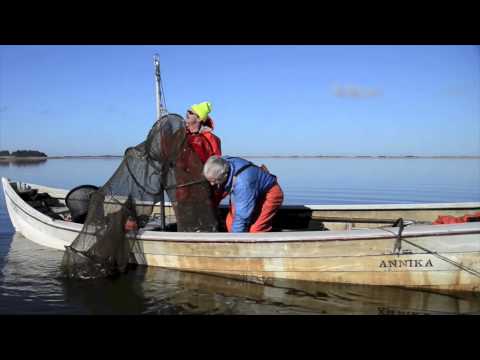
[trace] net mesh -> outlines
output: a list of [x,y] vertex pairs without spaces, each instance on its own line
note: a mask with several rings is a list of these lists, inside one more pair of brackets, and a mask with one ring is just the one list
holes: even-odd
[[[140,247],[134,247],[139,242],[137,238],[138,232],[156,218],[163,207],[165,191],[175,213],[176,227],[162,225],[164,231],[174,228],[183,232],[213,232],[218,230],[218,221],[212,201],[209,184],[202,176],[202,162],[187,142],[184,121],[178,114],[168,114],[163,116],[154,124],[145,141],[126,150],[122,162],[108,181],[96,191],[89,194],[88,212],[81,232],[66,250],[62,264],[63,272],[67,277],[80,278],[92,278],[108,276],[126,271],[128,263],[143,255]],[[126,223],[132,223],[137,225],[126,229]],[[135,252],[135,258],[130,256]]]

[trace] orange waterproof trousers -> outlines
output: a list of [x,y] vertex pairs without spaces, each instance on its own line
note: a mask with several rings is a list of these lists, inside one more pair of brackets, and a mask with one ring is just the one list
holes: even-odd
[[[281,187],[276,183],[260,200],[257,205],[253,215],[252,222],[249,228],[249,232],[267,232],[272,230],[272,221],[274,216],[283,202],[284,195]],[[226,219],[226,224],[228,232],[232,232],[232,227],[235,211],[232,203]]]

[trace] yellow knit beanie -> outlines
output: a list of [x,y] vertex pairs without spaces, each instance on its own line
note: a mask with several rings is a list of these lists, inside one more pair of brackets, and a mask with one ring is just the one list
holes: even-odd
[[211,112],[212,106],[210,102],[206,101],[201,103],[192,105],[190,109],[198,116],[200,121],[203,122],[207,119],[210,112]]

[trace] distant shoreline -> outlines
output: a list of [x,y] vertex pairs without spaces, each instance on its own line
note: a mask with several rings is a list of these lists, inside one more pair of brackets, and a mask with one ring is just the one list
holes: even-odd
[[[402,156],[395,156],[385,155],[375,156],[377,155],[369,156],[359,155],[355,156],[341,155],[314,155],[310,156],[308,155],[304,156],[300,155],[240,155],[241,157],[248,158],[296,159],[480,159],[480,156],[451,156],[447,155],[443,156],[414,156],[410,155]],[[0,156],[0,162],[40,161],[51,159],[114,159],[123,158],[123,156],[117,155],[97,155],[93,156],[59,156],[37,157],[24,157],[4,156]]]
[[123,158],[123,156],[109,155],[103,155],[105,156],[99,155],[101,156],[58,156],[36,157],[22,157],[4,156],[0,156],[0,161],[6,161],[4,162],[11,161],[9,162],[20,161],[41,161],[51,159],[96,159],[119,158]]
[[18,161],[16,162],[27,161],[41,161],[46,160],[49,158],[47,157],[26,157],[22,156],[18,157],[12,156],[0,156],[0,161],[7,162],[13,162]]

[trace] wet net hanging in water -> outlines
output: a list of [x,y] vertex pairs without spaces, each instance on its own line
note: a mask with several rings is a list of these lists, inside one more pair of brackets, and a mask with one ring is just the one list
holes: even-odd
[[[166,192],[174,210],[177,230],[185,232],[210,232],[217,231],[218,223],[212,202],[209,184],[202,176],[203,165],[198,156],[188,144],[183,118],[174,114],[169,114],[160,118],[151,129],[146,140],[137,146],[128,148],[125,152],[123,160],[111,178],[98,190],[88,194],[88,212],[81,232],[66,250],[62,265],[65,276],[80,278],[92,278],[111,275],[125,271],[129,260],[136,261],[129,256],[133,252],[137,260],[142,258],[142,251],[134,246],[139,243],[135,239],[139,230],[150,222],[163,207],[164,192]],[[128,228],[127,223],[137,225]]]

